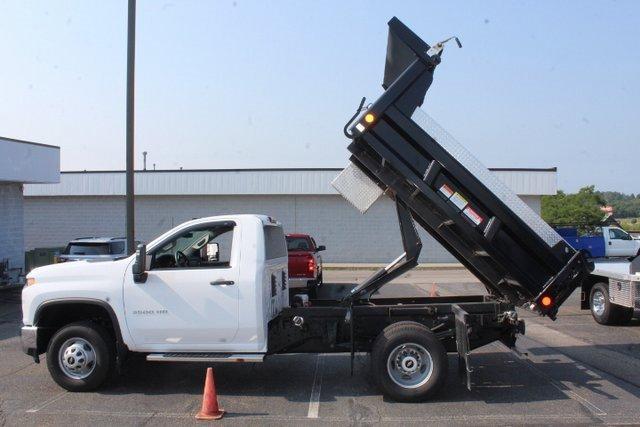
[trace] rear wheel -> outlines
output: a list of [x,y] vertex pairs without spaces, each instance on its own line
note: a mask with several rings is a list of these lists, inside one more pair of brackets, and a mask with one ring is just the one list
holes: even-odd
[[596,283],[592,288],[590,294],[590,306],[592,315],[596,322],[605,325],[627,324],[632,318],[634,313],[632,308],[624,307],[611,303],[608,288],[608,284],[604,283]]
[[79,322],[67,325],[56,332],[49,343],[46,357],[48,370],[56,383],[69,391],[88,391],[98,388],[107,378],[115,363],[115,355],[113,341],[104,327],[92,322]]
[[412,402],[425,400],[438,391],[444,383],[447,373],[448,365],[446,352],[443,345],[428,328],[421,324],[407,321],[393,324],[384,329],[374,342],[371,356],[373,375],[374,379],[385,395],[397,401]]

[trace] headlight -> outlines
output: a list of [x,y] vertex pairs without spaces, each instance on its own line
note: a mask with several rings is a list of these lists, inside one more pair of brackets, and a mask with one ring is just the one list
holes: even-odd
[[35,284],[36,282],[35,278],[31,277],[30,277],[26,279],[26,286],[30,286]]

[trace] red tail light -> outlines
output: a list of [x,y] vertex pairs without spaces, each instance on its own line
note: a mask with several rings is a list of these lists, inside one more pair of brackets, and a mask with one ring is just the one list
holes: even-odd
[[315,260],[312,258],[314,257],[310,257],[308,261],[308,271],[310,272],[314,272],[315,268]]

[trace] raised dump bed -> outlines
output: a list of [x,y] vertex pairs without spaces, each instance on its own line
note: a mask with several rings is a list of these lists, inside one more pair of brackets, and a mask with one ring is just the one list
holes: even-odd
[[[491,295],[500,300],[529,307],[554,319],[559,307],[588,274],[589,266],[584,256],[569,245],[514,193],[423,111],[419,109],[432,82],[435,68],[441,61],[443,44],[428,45],[395,17],[389,23],[389,34],[383,86],[386,90],[371,106],[363,110],[345,127],[345,133],[353,140],[348,148],[351,153],[351,164],[332,183],[355,207],[364,212],[383,192],[396,200],[402,227],[404,210],[483,282]],[[405,253],[388,267],[353,291],[350,300],[370,294],[385,283],[416,264],[419,251],[419,241],[405,217],[403,231]]]

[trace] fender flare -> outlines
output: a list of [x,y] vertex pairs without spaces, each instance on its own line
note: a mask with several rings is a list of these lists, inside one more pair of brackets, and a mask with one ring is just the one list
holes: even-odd
[[120,367],[129,350],[124,341],[122,335],[119,321],[111,305],[106,302],[101,300],[88,298],[78,299],[59,299],[42,302],[37,308],[34,317],[34,326],[37,326],[41,315],[44,309],[53,306],[60,305],[77,304],[94,305],[105,309],[109,316],[112,324],[115,335],[118,367]]

